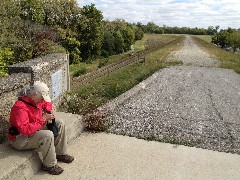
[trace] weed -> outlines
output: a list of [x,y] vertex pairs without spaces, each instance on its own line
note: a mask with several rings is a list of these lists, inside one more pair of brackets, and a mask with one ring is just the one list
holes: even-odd
[[161,142],[173,144],[178,145],[183,145],[191,147],[193,147],[201,143],[201,141],[199,140],[195,141],[191,141],[187,142],[189,141],[185,141],[174,139],[166,138],[162,140],[159,141]]
[[87,70],[86,67],[83,67],[79,69],[78,70],[73,72],[73,77],[77,77],[81,75],[86,74]]
[[100,68],[108,64],[109,59],[107,58],[103,58],[105,59],[100,59],[99,62],[98,68]]

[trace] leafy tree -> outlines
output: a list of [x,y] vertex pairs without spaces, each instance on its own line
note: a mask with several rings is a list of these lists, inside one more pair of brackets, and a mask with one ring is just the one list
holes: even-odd
[[81,53],[79,49],[80,45],[80,42],[75,38],[66,38],[67,48],[69,52],[70,65],[71,64],[76,64],[80,63],[81,59],[80,55]]
[[135,40],[141,40],[143,38],[144,34],[143,30],[141,30],[143,29],[136,26],[134,27],[137,27],[133,30],[135,30]]
[[45,17],[44,18],[44,25],[55,27],[57,26],[65,29],[69,28],[73,30],[74,29],[80,14],[80,9],[77,5],[77,4],[76,0],[51,0],[37,0],[35,1],[39,1],[43,4]]
[[142,30],[144,32],[146,32],[146,26],[144,25],[140,22],[139,22],[135,25]]
[[82,24],[78,26],[79,38],[79,39],[81,43],[80,48],[81,52],[81,56],[84,62],[85,61],[86,61],[101,54],[102,37],[101,36],[101,24],[103,17],[102,12],[96,9],[95,5],[91,3],[91,5],[84,6],[81,12],[82,17],[81,22],[82,20]]
[[122,35],[124,39],[124,49],[125,51],[130,50],[131,46],[133,43],[135,39],[135,35],[133,29],[132,30],[131,26],[127,25],[122,31]]
[[229,32],[225,31],[220,31],[219,33],[215,33],[215,34],[212,38],[212,42],[217,45],[221,47],[222,48],[224,48],[228,46],[228,40]]
[[114,33],[115,41],[114,40],[115,48],[115,52],[118,53],[122,53],[124,50],[124,39],[120,31],[119,30]]
[[104,32],[102,44],[102,55],[105,57],[107,57],[111,55],[115,54],[115,42],[114,44],[115,39],[113,34],[111,32],[107,31],[105,32]]
[[146,28],[146,32],[149,33],[154,33],[158,28],[158,27],[155,23],[151,22],[149,22],[148,24],[147,22]]
[[0,48],[2,47],[6,47],[10,44],[15,41],[15,32],[18,31],[18,27],[17,29],[13,26],[20,21],[19,14],[19,9],[16,3],[11,0],[1,0],[0,3],[0,13],[1,11],[0,20]]
[[227,39],[229,46],[233,48],[234,52],[236,52],[236,49],[239,48],[240,48],[240,32],[239,31],[235,31],[235,32],[230,33],[228,37],[227,38]]
[[213,26],[209,26],[207,30],[207,34],[212,35],[215,33],[216,33],[216,32]]
[[19,1],[20,5],[20,17],[24,20],[30,21],[38,23],[43,24],[44,20],[45,13],[43,7],[42,1],[36,0],[21,0]]
[[158,28],[155,29],[154,33],[157,34],[163,34],[164,32],[163,28],[158,27]]

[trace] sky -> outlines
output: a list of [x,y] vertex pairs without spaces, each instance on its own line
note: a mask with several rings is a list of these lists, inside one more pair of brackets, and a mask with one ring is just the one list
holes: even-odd
[[210,26],[215,26],[219,25],[221,29],[226,29],[229,27],[239,29],[240,27],[240,0],[89,0],[77,0],[79,7],[87,5],[95,4],[96,8],[102,12],[105,20],[111,21],[117,19],[123,19],[127,22],[132,23],[142,22],[141,23],[146,25],[148,22],[152,22],[161,27],[164,25],[172,27],[177,26],[177,27],[206,28]]

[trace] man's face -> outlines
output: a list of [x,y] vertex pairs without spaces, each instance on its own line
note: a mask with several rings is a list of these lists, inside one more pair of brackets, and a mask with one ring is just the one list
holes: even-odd
[[34,94],[34,98],[33,99],[35,103],[39,103],[44,101],[44,99],[42,95],[40,95],[42,94],[37,92]]

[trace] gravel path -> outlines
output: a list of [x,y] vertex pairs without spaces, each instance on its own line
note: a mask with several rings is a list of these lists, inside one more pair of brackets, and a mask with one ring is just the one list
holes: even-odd
[[118,101],[118,103],[114,102],[111,106],[114,104],[113,112],[107,118],[107,124],[111,133],[126,135],[146,139],[163,141],[215,150],[240,154],[240,76],[233,71],[212,67],[217,65],[216,60],[212,59],[195,44],[190,37],[186,37],[183,47],[173,54],[171,59],[182,60],[187,66],[172,67],[161,70],[139,85],[140,89],[134,93],[130,91],[125,94],[132,94],[126,98],[126,95],[122,95],[123,100]]
[[184,65],[192,66],[207,67],[217,67],[218,65],[218,61],[215,59],[211,58],[209,54],[207,53],[206,53],[199,48],[189,36],[186,36],[185,40],[184,41],[184,45],[181,49],[177,51],[172,53],[169,59],[170,60],[177,60],[182,61]]

